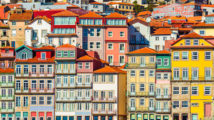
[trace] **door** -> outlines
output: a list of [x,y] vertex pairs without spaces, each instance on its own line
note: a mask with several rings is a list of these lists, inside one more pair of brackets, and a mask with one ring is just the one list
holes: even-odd
[[196,114],[192,114],[192,120],[198,120],[198,115]]
[[204,112],[205,117],[211,117],[211,103],[205,103],[204,106],[205,109]]
[[98,120],[98,116],[94,116],[94,120]]
[[90,120],[90,118],[91,117],[87,116],[86,115],[85,120]]

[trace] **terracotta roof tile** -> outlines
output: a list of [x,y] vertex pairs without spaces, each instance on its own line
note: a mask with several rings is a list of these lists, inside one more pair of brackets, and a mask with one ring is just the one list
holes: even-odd
[[149,11],[143,11],[141,12],[140,12],[136,15],[139,16],[149,15],[153,14]]
[[8,68],[4,69],[0,68],[0,73],[14,73],[14,69],[10,68]]
[[132,51],[126,54],[155,54],[158,52],[156,50],[146,47],[140,49],[133,51]]
[[79,16],[81,18],[102,18],[104,17],[100,15],[95,13],[96,12],[92,12],[90,11],[89,13]]
[[196,38],[204,38],[198,34],[194,32],[188,34],[180,37],[183,38],[193,38],[191,39]]
[[14,47],[8,46],[4,46],[6,47],[1,47],[0,49],[16,49]]
[[79,61],[89,61],[94,60],[96,59],[92,57],[87,55],[85,55],[77,59]]
[[159,28],[155,30],[153,34],[154,35],[170,35],[171,33],[171,29],[169,28]]
[[95,73],[99,73],[97,74],[102,73],[100,74],[105,73],[127,73],[125,71],[121,70],[120,69],[115,67],[111,67],[106,65],[106,66],[102,68],[95,71],[93,72]]
[[214,7],[214,5],[202,4],[201,7]]
[[57,16],[62,17],[76,16],[78,16],[78,15],[70,11],[66,10],[61,12],[51,15],[55,17]]
[[37,50],[49,50],[54,51],[56,49],[52,46],[44,46],[42,47],[34,49]]
[[110,2],[106,5],[109,5],[119,4],[124,5],[135,5],[131,3],[119,2]]
[[74,46],[69,44],[65,44],[57,47],[58,48],[69,48],[67,47],[77,48]]
[[104,64],[110,64],[108,62],[101,59],[99,60]]
[[111,13],[110,15],[105,16],[105,18],[127,18],[127,17],[123,15],[116,12],[113,12],[115,13]]
[[51,19],[45,16],[38,16],[34,18],[31,23],[34,21],[38,19],[42,19],[48,23],[52,22],[51,21]]
[[214,27],[214,24],[207,24],[203,22],[204,23],[199,23],[192,26],[193,28],[196,27]]
[[54,63],[55,61],[55,57],[54,57],[44,60],[39,59],[35,57],[33,58],[25,60],[17,59],[16,58],[15,62],[20,63],[26,63],[24,62],[29,63]]
[[214,14],[208,14],[210,15],[206,15],[206,17],[213,17],[214,15]]
[[170,52],[166,50],[161,50],[163,51],[158,51],[159,54],[170,54]]
[[54,5],[66,5],[70,3],[62,2],[58,2],[53,4]]
[[20,21],[18,20],[23,21],[28,20],[32,20],[33,16],[33,12],[30,10],[26,11],[22,12],[24,13],[15,13],[11,14],[9,19],[10,21],[15,20],[17,20]]
[[1,21],[0,22],[0,28],[9,28],[9,25],[5,24]]
[[33,29],[33,28],[28,26],[24,29]]
[[21,4],[8,4],[5,6],[7,6],[11,9],[16,8],[20,8],[21,6]]

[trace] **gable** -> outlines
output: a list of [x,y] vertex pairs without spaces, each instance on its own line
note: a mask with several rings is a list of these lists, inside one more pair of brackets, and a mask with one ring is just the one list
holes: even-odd
[[[204,39],[201,38],[197,39],[198,38],[193,39],[189,39],[185,38],[187,39],[182,39],[178,41],[173,45],[171,46],[183,46],[183,47],[188,46],[202,46],[200,47],[207,46],[213,46],[212,43],[209,42]],[[198,45],[193,45],[194,41],[194,40],[198,40]],[[186,40],[190,40],[190,45],[186,45]]]
[[23,47],[17,50],[16,51],[16,58],[18,59],[22,59],[22,56],[25,52],[27,59],[32,58],[33,58],[33,54],[32,50],[26,47]]

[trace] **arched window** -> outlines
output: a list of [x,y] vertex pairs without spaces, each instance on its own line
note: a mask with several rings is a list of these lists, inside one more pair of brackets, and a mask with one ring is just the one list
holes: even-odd
[[27,53],[23,52],[22,55],[22,59],[27,59]]

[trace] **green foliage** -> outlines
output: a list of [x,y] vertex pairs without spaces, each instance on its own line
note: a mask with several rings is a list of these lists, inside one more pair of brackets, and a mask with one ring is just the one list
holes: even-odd
[[137,4],[137,1],[135,1],[133,2],[134,6],[134,12],[137,14],[142,11],[143,11],[143,10],[139,4]]

